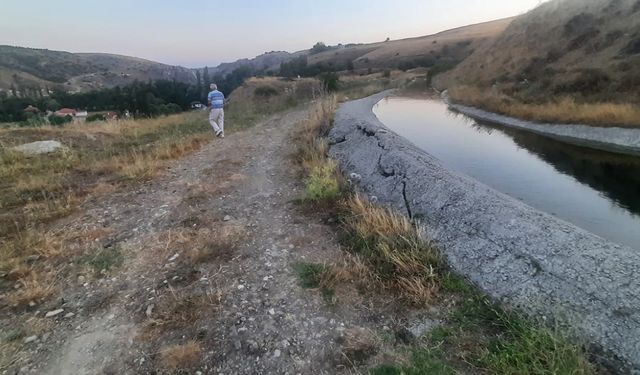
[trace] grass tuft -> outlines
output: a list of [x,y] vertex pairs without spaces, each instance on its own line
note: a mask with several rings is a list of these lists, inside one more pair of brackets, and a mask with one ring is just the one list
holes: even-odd
[[307,289],[319,289],[326,301],[332,301],[335,294],[334,289],[337,275],[334,272],[329,266],[321,264],[309,263],[296,263],[293,267],[298,275],[301,287]]
[[341,193],[340,185],[338,179],[337,165],[335,161],[329,159],[324,164],[315,166],[311,171],[306,183],[306,199],[313,201],[322,201],[333,200],[339,197]]
[[43,300],[51,296],[55,293],[55,289],[52,283],[52,277],[48,274],[41,274],[31,270],[28,275],[18,281],[19,288],[15,291],[8,294],[6,300],[9,305],[16,307],[23,307],[28,305],[31,303],[39,303]]
[[202,355],[202,351],[200,346],[196,341],[191,341],[185,344],[172,346],[161,350],[160,355],[160,360],[163,367],[172,370],[187,370],[196,367],[200,362]]
[[106,272],[123,264],[124,258],[122,251],[119,247],[112,247],[110,248],[102,248],[97,251],[86,259],[86,263],[90,266],[97,272]]
[[454,375],[458,373],[447,364],[443,354],[439,349],[423,348],[418,348],[413,351],[409,363],[405,365],[390,365],[388,364],[377,367],[370,372],[371,375],[420,375],[424,374],[435,375]]

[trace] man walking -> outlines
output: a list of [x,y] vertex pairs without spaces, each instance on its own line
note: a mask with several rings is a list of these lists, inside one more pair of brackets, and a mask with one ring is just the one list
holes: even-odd
[[208,105],[210,109],[209,121],[217,137],[224,138],[224,107],[225,97],[223,93],[217,90],[217,85],[212,83],[210,86],[211,91],[208,95]]

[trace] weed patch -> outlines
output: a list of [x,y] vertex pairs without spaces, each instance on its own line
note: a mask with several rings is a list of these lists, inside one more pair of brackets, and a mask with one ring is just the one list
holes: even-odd
[[334,288],[334,283],[335,275],[330,267],[322,264],[306,263],[296,263],[293,267],[299,278],[300,282],[300,286],[306,289],[319,289],[324,297],[327,301],[332,301],[335,294]]
[[110,248],[102,248],[98,250],[92,255],[86,258],[86,263],[93,268],[94,271],[99,272],[107,272],[113,269],[122,265],[124,259],[122,251],[119,247],[112,247]]
[[420,375],[424,374],[437,375],[456,375],[457,373],[454,369],[447,364],[443,354],[439,349],[421,348],[413,350],[409,363],[405,365],[382,365],[370,371],[370,375]]
[[[511,375],[532,375],[555,374],[586,375],[595,374],[594,368],[588,361],[585,348],[574,343],[559,330],[554,330],[520,315],[513,311],[506,310],[477,292],[469,294],[462,305],[452,314],[450,327],[444,327],[432,333],[432,339],[445,342],[459,349],[463,347],[467,349],[468,356],[467,360],[493,373]],[[451,332],[467,332],[463,336]]]

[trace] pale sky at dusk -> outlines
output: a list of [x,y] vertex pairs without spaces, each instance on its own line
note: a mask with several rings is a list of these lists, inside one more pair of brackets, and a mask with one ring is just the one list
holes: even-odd
[[252,57],[271,50],[295,51],[308,48],[319,40],[328,44],[347,43],[362,43],[426,35],[456,27],[521,14],[538,5],[540,0],[332,0],[315,1],[285,0],[192,0],[188,1],[166,0],[2,0],[0,7],[0,44],[78,52],[106,52],[140,57],[171,64],[177,64],[190,67],[211,66],[245,57]]

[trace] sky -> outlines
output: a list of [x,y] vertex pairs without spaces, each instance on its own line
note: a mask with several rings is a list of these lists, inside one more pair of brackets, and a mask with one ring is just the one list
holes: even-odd
[[0,6],[0,45],[9,45],[75,52],[101,52],[135,56],[165,63],[190,67],[212,66],[242,58],[249,58],[273,50],[296,51],[309,48],[319,40],[331,45],[341,43],[363,43],[427,35],[452,28],[521,14],[535,7],[542,0],[331,0],[313,1],[291,0],[45,0],[2,0]]

